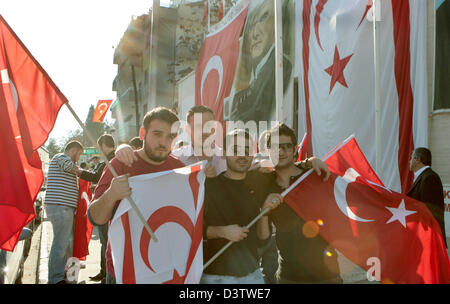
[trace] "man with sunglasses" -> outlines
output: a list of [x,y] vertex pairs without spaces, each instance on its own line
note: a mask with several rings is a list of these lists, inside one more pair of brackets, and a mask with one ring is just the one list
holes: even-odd
[[204,212],[204,258],[205,264],[230,241],[234,243],[227,249],[204,270],[201,283],[206,284],[263,284],[264,280],[259,265],[259,256],[257,250],[269,239],[271,232],[267,216],[262,216],[257,223],[248,229],[246,227],[261,211],[267,208],[272,209],[277,207],[282,202],[282,197],[278,194],[266,194],[265,189],[261,188],[259,179],[262,174],[257,171],[248,171],[252,163],[252,140],[248,132],[241,129],[235,129],[227,134],[224,139],[224,151],[226,151],[226,161],[227,167],[226,171],[213,178],[207,178],[205,183]]
[[[278,283],[284,284],[307,283],[342,283],[339,270],[336,250],[328,244],[317,232],[311,233],[310,224],[306,222],[286,204],[281,204],[269,213],[269,218],[276,228],[276,241],[280,256],[277,277]],[[303,174],[313,166],[320,176],[320,170],[325,171],[324,182],[328,179],[330,173],[326,165],[320,160],[314,157],[310,158],[304,163],[296,163],[296,137],[294,131],[282,123],[271,129],[267,136],[267,146],[269,150],[269,154],[275,170],[271,173],[266,174],[267,180],[267,192],[281,193]]]

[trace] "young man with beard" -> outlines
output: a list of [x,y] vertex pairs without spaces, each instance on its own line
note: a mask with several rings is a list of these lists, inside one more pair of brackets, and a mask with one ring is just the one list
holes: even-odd
[[[159,107],[152,110],[145,115],[143,122],[143,126],[140,130],[140,136],[143,141],[143,148],[133,152],[137,160],[133,162],[131,166],[127,166],[119,161],[116,157],[111,160],[111,164],[114,168],[119,176],[115,179],[108,168],[105,169],[94,193],[93,201],[88,210],[88,216],[90,221],[95,225],[102,225],[109,222],[112,218],[121,200],[129,196],[132,190],[129,185],[128,178],[132,176],[170,170],[185,166],[182,162],[170,155],[172,142],[177,137],[177,133],[172,133],[172,125],[178,122],[178,118],[174,112],[164,107]],[[106,254],[107,283],[115,283],[114,271],[109,241],[108,243]]]
[[216,253],[230,241],[235,242],[227,249],[204,270],[201,283],[208,284],[263,284],[264,280],[259,265],[258,247],[264,246],[265,241],[269,239],[271,232],[267,216],[262,216],[255,225],[249,229],[245,228],[261,211],[267,208],[272,209],[277,207],[282,202],[282,197],[278,194],[272,194],[266,195],[264,189],[260,188],[259,179],[262,173],[255,171],[248,171],[252,163],[252,141],[249,133],[243,130],[236,129],[228,133],[224,139],[224,144],[226,155],[227,170],[215,177],[206,179],[205,185],[204,212],[204,260],[206,264]]
[[[309,283],[342,283],[339,271],[336,251],[319,234],[313,235],[305,233],[308,227],[304,220],[286,204],[280,204],[280,206],[270,212],[269,216],[276,228],[276,241],[280,257],[277,275],[278,283],[284,284]],[[279,124],[268,132],[267,143],[271,160],[275,167],[274,172],[267,174],[268,179],[267,192],[281,193],[310,168],[309,162],[315,162],[313,168],[321,167],[326,173],[324,181],[328,179],[330,173],[326,165],[318,159],[313,157],[307,160],[306,166],[295,163],[296,157],[296,137],[293,130],[284,124]]]
[[[210,146],[206,146],[206,141],[215,134],[213,129],[208,132],[204,129],[205,125],[215,120],[214,112],[209,107],[202,105],[198,105],[193,107],[187,112],[186,120],[188,124],[186,130],[191,140],[190,144],[181,147],[172,151],[172,155],[174,156],[186,165],[191,165],[200,161],[207,160],[208,162],[205,168],[205,175],[208,177],[213,177],[226,170],[226,165],[221,148],[219,147],[212,141]],[[123,144],[118,147],[116,154],[117,158],[123,163],[129,166],[136,160],[136,158],[130,146],[125,144]]]

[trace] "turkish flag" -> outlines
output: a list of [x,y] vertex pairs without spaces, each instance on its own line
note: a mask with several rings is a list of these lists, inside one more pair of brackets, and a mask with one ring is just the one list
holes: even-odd
[[92,193],[89,188],[91,183],[82,179],[79,179],[79,192],[77,208],[75,217],[74,228],[73,252],[73,256],[81,260],[85,260],[87,255],[89,254],[89,243],[91,238],[93,227],[88,219],[87,214],[87,208],[90,201],[92,197]]
[[223,107],[224,99],[230,95],[239,55],[239,37],[244,24],[248,8],[248,4],[244,6],[238,6],[229,12],[230,16],[235,13],[234,19],[230,17],[231,22],[215,31],[209,33],[205,40],[197,62],[195,80],[195,104],[199,105],[203,104],[211,108],[214,112],[217,121],[223,122]]
[[0,128],[2,132],[0,139],[0,158],[3,162],[3,167],[0,174],[0,248],[12,251],[17,243],[22,228],[26,225],[35,217],[34,202],[43,182],[42,164],[37,149],[45,143],[53,127],[60,108],[67,100],[46,73],[29,52],[4,19],[0,15],[0,75],[1,79],[0,98]]
[[161,172],[136,176],[129,178],[129,184],[133,190],[131,196],[157,238],[159,242],[154,242],[135,212],[131,207],[127,199],[121,202],[111,222],[108,233],[113,261],[116,281],[120,284],[151,283],[199,283],[203,270],[203,257],[202,240],[204,187],[205,175],[203,171],[205,162],[177,169]]
[[[301,57],[299,61],[299,79],[304,80],[299,99],[299,109],[306,109],[298,116],[308,134],[307,145],[308,154],[322,157],[342,139],[354,134],[371,165],[375,168],[377,156],[377,148],[375,144],[376,116],[373,20],[372,1],[364,0],[304,0],[297,6],[301,29],[298,34]],[[379,91],[380,95],[381,143],[378,148],[382,156],[377,172],[386,185],[399,192],[406,193],[412,183],[413,175],[409,168],[409,159],[414,147],[428,146],[427,62],[426,57],[427,31],[423,30],[427,27],[427,2],[418,0],[388,1],[377,1],[381,20],[378,21],[378,60],[377,64],[380,74]]]
[[219,11],[218,14],[218,18],[220,21],[223,17],[224,9],[224,0],[221,0],[220,5]]
[[301,141],[297,146],[297,153],[298,155],[297,162],[299,162],[307,158],[308,156],[306,145],[307,139],[307,133],[305,133]]
[[332,173],[329,179],[325,182],[311,171],[303,175],[292,185],[284,199],[305,221],[315,227],[323,238],[350,260],[364,269],[368,271],[374,258],[378,260],[381,283],[450,283],[450,265],[440,227],[424,204],[376,183],[378,179],[352,138],[329,154],[325,162]]
[[94,112],[92,122],[103,122],[104,119],[111,104],[113,100],[99,100],[97,104],[96,108]]

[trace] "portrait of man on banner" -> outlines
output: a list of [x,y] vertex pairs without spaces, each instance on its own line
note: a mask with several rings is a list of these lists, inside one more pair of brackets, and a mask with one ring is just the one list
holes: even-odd
[[[232,92],[230,109],[228,120],[237,121],[268,121],[275,120],[276,105],[275,98],[275,34],[274,0],[251,1],[242,37],[242,44]],[[284,56],[283,67],[283,92],[285,93],[291,81],[292,68],[293,42],[294,5],[292,0],[283,0],[282,9],[283,52]]]

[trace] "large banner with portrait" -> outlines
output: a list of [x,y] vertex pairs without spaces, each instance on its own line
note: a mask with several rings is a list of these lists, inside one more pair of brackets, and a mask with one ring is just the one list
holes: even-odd
[[[203,104],[212,108],[216,115],[216,119],[220,121],[255,121],[257,125],[261,121],[267,121],[270,128],[270,121],[276,120],[275,83],[275,47],[274,0],[241,0],[236,6],[232,8],[222,20],[211,28],[203,46],[196,69],[196,105]],[[294,44],[295,38],[293,34],[294,0],[283,0],[282,5],[283,59],[283,90],[285,94],[292,83],[292,73],[294,61]],[[228,54],[221,45],[229,45],[235,54],[226,63],[223,56],[216,57],[221,53]],[[246,19],[240,21],[246,5]],[[232,76],[225,70],[233,71]],[[226,87],[231,79],[231,87]],[[216,48],[216,53],[209,50]],[[211,55],[205,55],[208,51]]]

